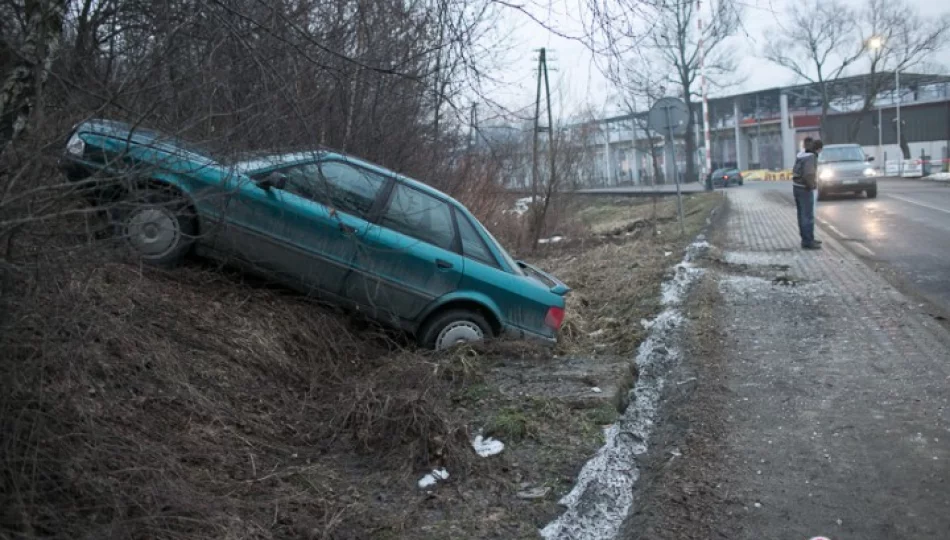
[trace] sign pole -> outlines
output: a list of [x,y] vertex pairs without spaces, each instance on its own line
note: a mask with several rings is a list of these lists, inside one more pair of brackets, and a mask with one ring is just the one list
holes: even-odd
[[664,108],[666,119],[666,142],[669,146],[670,150],[669,154],[672,158],[671,168],[676,186],[677,196],[677,209],[681,231],[681,235],[685,235],[685,230],[684,215],[681,188],[677,169],[676,152],[673,136],[673,124],[670,111],[671,105],[665,105]]

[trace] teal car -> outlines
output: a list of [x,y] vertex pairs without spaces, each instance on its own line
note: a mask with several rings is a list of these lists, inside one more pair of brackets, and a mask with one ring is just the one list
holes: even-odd
[[413,334],[424,347],[442,349],[461,343],[505,336],[554,342],[564,316],[564,295],[571,290],[556,278],[524,262],[515,260],[463,205],[434,188],[355,157],[323,150],[263,156],[224,164],[197,148],[159,133],[108,120],[92,120],[77,125],[69,136],[62,160],[63,171],[89,201],[101,208],[124,245],[145,263],[173,267],[191,252],[230,262]]

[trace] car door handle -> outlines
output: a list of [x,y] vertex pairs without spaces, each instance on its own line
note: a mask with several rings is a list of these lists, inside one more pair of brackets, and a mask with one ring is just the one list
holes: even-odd
[[338,225],[341,232],[349,234],[353,234],[357,232],[356,228],[345,224],[345,223],[341,222],[340,221]]
[[442,259],[437,259],[435,260],[436,266],[440,269],[451,269],[453,266],[453,264],[449,262]]

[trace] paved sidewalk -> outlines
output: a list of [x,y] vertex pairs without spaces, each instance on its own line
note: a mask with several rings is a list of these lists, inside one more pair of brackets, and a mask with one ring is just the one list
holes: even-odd
[[726,429],[722,451],[725,489],[733,503],[716,518],[735,538],[764,539],[827,537],[834,539],[950,539],[950,334],[836,241],[817,230],[825,243],[823,252],[800,251],[793,205],[776,194],[738,190],[728,192],[730,206],[724,250],[727,262],[748,265],[723,272],[718,283],[723,302],[717,309],[725,346]]

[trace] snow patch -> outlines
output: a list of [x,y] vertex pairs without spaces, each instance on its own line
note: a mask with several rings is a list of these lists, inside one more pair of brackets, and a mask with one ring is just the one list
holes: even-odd
[[529,211],[532,200],[532,197],[523,197],[525,198],[520,198],[515,201],[513,209],[509,210],[508,212],[516,214],[520,217]]
[[566,509],[564,513],[541,529],[540,534],[547,540],[566,538],[573,540],[604,540],[616,537],[633,504],[634,486],[640,475],[637,458],[648,450],[647,441],[652,431],[659,401],[666,381],[665,376],[679,359],[680,352],[673,345],[684,320],[679,308],[689,288],[702,273],[701,269],[693,267],[691,262],[702,255],[711,246],[701,237],[687,249],[682,261],[674,267],[674,275],[662,285],[661,298],[666,309],[652,320],[641,322],[648,331],[648,337],[640,344],[635,361],[639,369],[639,377],[630,394],[632,401],[617,423],[605,428],[605,445],[583,466],[573,489],[559,501]]
[[930,174],[927,178],[932,180],[945,181],[950,181],[950,172],[939,172],[941,173]]
[[483,438],[480,434],[472,441],[472,445],[477,454],[482,457],[489,457],[501,453],[504,449],[504,445],[502,442],[490,437],[488,438]]
[[449,477],[449,473],[443,468],[441,469],[435,469],[421,478],[418,482],[418,487],[422,489],[435,485],[439,480],[445,480]]

